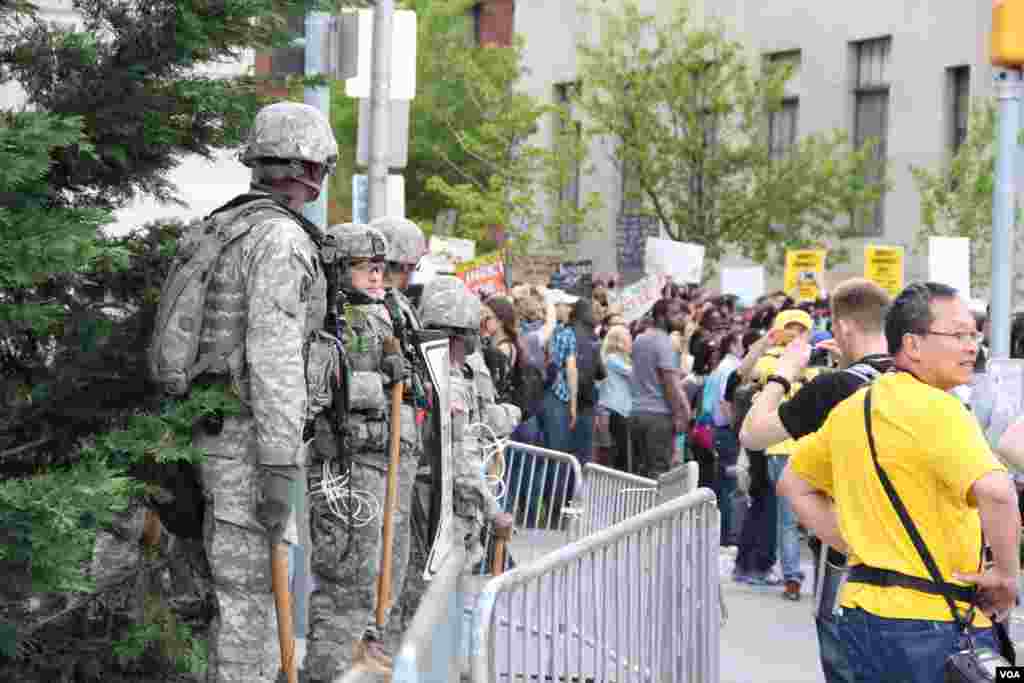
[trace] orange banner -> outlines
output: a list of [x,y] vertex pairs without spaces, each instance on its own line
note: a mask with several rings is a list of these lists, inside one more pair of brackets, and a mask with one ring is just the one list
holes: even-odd
[[456,274],[473,293],[484,298],[497,294],[506,293],[505,272],[505,265],[500,252],[496,252],[470,261],[463,262],[456,265]]

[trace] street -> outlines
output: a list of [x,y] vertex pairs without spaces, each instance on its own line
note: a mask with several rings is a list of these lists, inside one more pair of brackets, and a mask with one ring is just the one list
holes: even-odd
[[721,683],[819,683],[824,680],[819,666],[815,626],[811,613],[813,567],[809,550],[803,546],[802,563],[807,579],[804,583],[802,599],[797,603],[781,599],[781,586],[760,587],[735,583],[731,579],[733,556],[726,550],[721,551],[720,571],[728,619],[721,630]]

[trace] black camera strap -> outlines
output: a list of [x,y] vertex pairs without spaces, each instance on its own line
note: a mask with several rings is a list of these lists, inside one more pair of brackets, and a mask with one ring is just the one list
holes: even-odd
[[[883,487],[925,566],[932,578],[931,590],[924,589],[923,592],[941,594],[947,603],[954,620],[962,632],[966,632],[967,628],[973,620],[975,609],[973,598],[977,589],[971,589],[972,598],[971,605],[965,617],[961,616],[954,599],[953,595],[962,594],[964,587],[946,583],[933,557],[888,476],[879,463],[872,429],[871,408],[872,387],[869,387],[864,398],[864,417],[869,447],[875,468]],[[916,577],[910,577],[897,572],[870,568],[874,572],[883,572],[890,576],[904,576],[917,582],[924,581]],[[891,581],[886,585],[903,585],[909,588],[915,588],[910,581]],[[865,583],[871,583],[877,585],[875,581],[861,581]],[[852,575],[850,581],[856,581]]]

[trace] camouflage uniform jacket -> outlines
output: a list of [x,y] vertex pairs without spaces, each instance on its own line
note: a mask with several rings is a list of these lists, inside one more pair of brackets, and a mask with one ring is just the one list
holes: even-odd
[[[199,347],[200,355],[232,337],[241,337],[241,343],[226,360],[211,367],[209,374],[229,375],[242,401],[251,409],[255,430],[252,446],[256,464],[282,466],[303,464],[303,430],[312,411],[306,373],[309,347],[322,328],[326,311],[326,280],[313,239],[299,223],[279,213],[268,211],[266,220],[257,224],[242,238],[228,246],[217,261],[208,290]],[[244,206],[230,211],[243,211]]]
[[[387,451],[389,434],[390,404],[384,384],[386,379],[380,370],[384,353],[383,344],[385,339],[394,336],[394,328],[386,306],[382,303],[346,304],[343,309],[346,322],[342,342],[348,355],[351,370],[350,399],[350,412],[344,450],[367,465],[381,466],[380,454]],[[416,447],[419,442],[414,412],[410,406],[403,405],[401,430],[402,440],[408,446]],[[360,458],[360,454],[374,454],[369,459]]]
[[455,506],[455,514],[464,517],[471,517],[480,514],[489,520],[502,511],[485,478],[484,463],[475,442],[475,435],[467,432],[468,427],[480,421],[480,406],[473,372],[467,365],[465,370],[453,367],[451,373],[451,384],[450,388],[452,419],[452,435],[453,479]]

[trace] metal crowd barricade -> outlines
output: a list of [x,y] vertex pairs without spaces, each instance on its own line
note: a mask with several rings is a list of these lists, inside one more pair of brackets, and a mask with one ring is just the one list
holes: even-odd
[[[565,545],[572,540],[580,509],[580,492],[583,477],[579,462],[573,455],[536,446],[509,441],[503,452],[503,466],[494,473],[500,482],[497,493],[501,507],[513,515],[516,532],[505,555],[505,567],[509,568],[513,562],[523,564]],[[496,540],[489,525],[485,530],[486,552],[476,573],[489,574]]]
[[699,478],[699,467],[696,461],[690,461],[658,477],[657,483],[659,504],[697,490]]
[[576,538],[581,538],[611,526],[634,515],[654,507],[657,496],[657,482],[651,479],[631,474],[593,463],[589,463],[583,467],[582,508]]
[[[392,661],[392,683],[446,683],[459,680],[459,661],[464,659],[467,648],[469,625],[465,610],[472,605],[473,594],[467,585],[471,577],[464,573],[466,549],[461,545],[455,544],[434,576],[406,633],[396,657]],[[342,677],[335,679],[337,683],[377,683],[382,680],[382,675],[357,664]]]
[[713,491],[700,489],[583,538],[535,562],[493,578],[484,585],[473,616],[471,663],[473,683],[510,683],[529,680],[570,681],[686,683],[718,683],[719,673],[719,514]]

